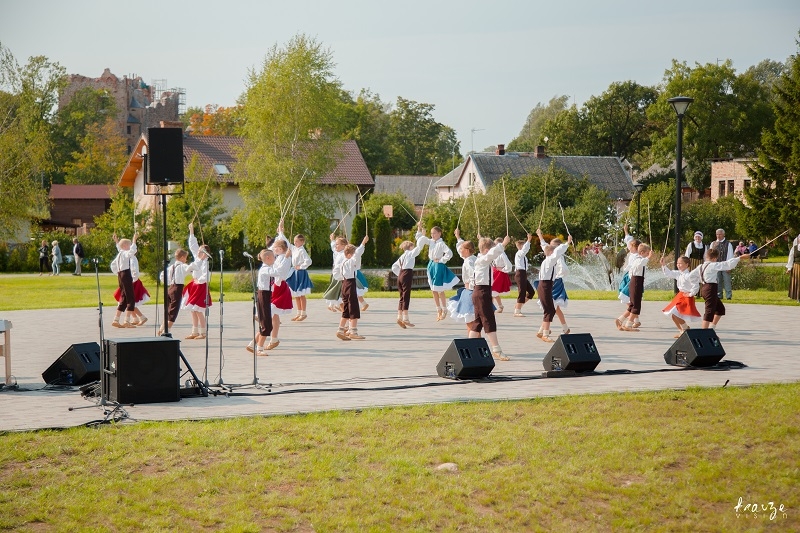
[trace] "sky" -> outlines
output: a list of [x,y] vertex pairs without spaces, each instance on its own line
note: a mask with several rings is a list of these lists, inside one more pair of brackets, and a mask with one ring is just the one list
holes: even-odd
[[582,0],[540,1],[408,0],[389,2],[382,0],[254,0],[141,2],[137,3],[102,0],[0,0],[0,42],[23,65],[30,56],[42,55],[64,66],[68,73],[99,77],[107,67],[116,75],[139,75],[147,82],[166,78],[168,87],[184,87],[188,106],[233,105],[244,91],[249,71],[260,69],[271,46],[283,47],[296,34],[311,36],[331,51],[337,77],[347,91],[370,90],[385,102],[396,102],[397,96],[434,105],[434,119],[457,130],[462,153],[514,140],[532,108],[559,95],[568,95],[578,107],[616,82],[632,80],[644,85],[658,85],[674,59],[691,65],[730,60],[739,73],[767,58],[782,62],[799,50],[796,42],[800,25],[800,0],[675,0],[657,3],[644,0]]

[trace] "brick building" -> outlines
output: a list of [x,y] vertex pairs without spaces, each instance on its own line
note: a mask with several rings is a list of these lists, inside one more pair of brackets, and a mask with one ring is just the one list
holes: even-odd
[[99,78],[92,78],[75,74],[69,76],[68,85],[59,96],[59,107],[66,105],[77,91],[89,87],[96,90],[105,90],[110,97],[114,99],[118,111],[116,119],[120,133],[125,135],[128,155],[132,152],[142,134],[150,127],[158,127],[161,121],[177,121],[186,92],[181,89],[164,90],[165,81],[161,80],[157,84],[147,85],[140,76],[118,78],[107,67]]
[[49,193],[50,207],[50,220],[42,221],[41,226],[43,230],[62,230],[68,233],[80,235],[87,233],[90,228],[94,227],[94,217],[107,211],[110,207],[112,197],[116,189],[114,185],[75,185],[53,184]]
[[743,192],[750,186],[751,179],[747,172],[748,164],[754,160],[746,157],[731,159],[712,161],[711,168],[711,200],[716,202],[719,198],[730,195],[735,195],[746,204]]

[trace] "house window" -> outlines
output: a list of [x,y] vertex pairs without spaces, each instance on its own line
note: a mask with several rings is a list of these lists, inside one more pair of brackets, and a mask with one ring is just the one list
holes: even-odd
[[725,181],[721,179],[718,183],[718,196],[721,197],[725,196]]
[[469,187],[471,188],[475,186],[476,179],[474,173],[470,173],[469,176]]
[[71,223],[77,226],[81,226],[82,224],[82,220],[79,218],[73,218]]
[[131,133],[131,127],[129,124],[127,127],[127,134],[130,135]]
[[744,190],[748,190],[750,188],[751,184],[751,180],[747,179],[749,180],[744,180]]
[[731,195],[734,194],[734,180],[728,180],[727,185],[728,183],[727,194]]

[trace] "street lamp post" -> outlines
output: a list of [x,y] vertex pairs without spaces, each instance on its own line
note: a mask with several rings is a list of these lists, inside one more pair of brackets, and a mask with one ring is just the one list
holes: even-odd
[[[695,100],[690,97],[679,96],[668,99],[668,101],[675,111],[678,119],[677,126],[676,168],[675,212],[675,229],[674,250],[676,262],[680,254],[681,218],[682,175],[683,127],[683,118],[690,104]],[[674,287],[677,294],[677,279]]]
[[644,184],[638,182],[633,185],[637,193],[636,197],[637,199],[637,221],[636,232],[637,236],[641,237],[641,202],[641,194],[644,188]]

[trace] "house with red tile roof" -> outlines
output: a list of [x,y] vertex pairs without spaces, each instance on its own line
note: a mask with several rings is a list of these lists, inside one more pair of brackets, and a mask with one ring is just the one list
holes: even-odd
[[[244,139],[237,137],[184,135],[183,140],[184,166],[195,158],[205,172],[211,172],[210,176],[217,184],[222,185],[223,201],[228,213],[243,206],[237,179],[237,168],[238,158],[244,147]],[[318,183],[325,186],[331,196],[335,198],[334,204],[344,206],[344,212],[339,206],[331,216],[331,222],[333,226],[337,225],[347,209],[356,203],[360,195],[374,186],[374,181],[355,140],[345,140],[341,146],[341,154],[334,168],[327,174],[318,179]],[[142,136],[133,150],[128,162],[122,172],[118,185],[133,188],[134,199],[139,209],[149,209],[154,210],[158,208],[158,197],[153,195],[156,187],[144,183],[144,157],[147,151],[147,136]],[[342,226],[348,234],[354,217],[360,211],[360,205],[345,217]]]
[[49,192],[50,208],[50,218],[39,223],[44,231],[62,230],[67,233],[81,235],[87,233],[90,228],[94,226],[94,217],[103,213],[109,209],[116,187],[112,185],[77,185],[53,184]]

